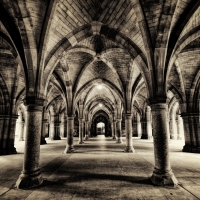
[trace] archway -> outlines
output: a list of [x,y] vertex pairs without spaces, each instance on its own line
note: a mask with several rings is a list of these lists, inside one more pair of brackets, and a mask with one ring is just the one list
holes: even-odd
[[111,130],[111,126],[108,115],[103,111],[101,110],[102,111],[98,111],[93,117],[91,129],[91,136],[94,137],[98,135],[105,135],[105,137],[111,137],[112,135]]

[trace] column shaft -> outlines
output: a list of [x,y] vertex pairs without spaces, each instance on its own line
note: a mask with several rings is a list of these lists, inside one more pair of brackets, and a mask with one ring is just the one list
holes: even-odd
[[42,184],[43,180],[40,171],[39,166],[40,146],[41,133],[42,119],[42,114],[43,106],[32,105],[28,105],[27,108],[27,118],[26,137],[25,142],[24,157],[23,170],[16,183],[17,187],[20,188],[29,188],[37,186],[41,184]]
[[83,127],[84,129],[83,123],[84,123],[82,119],[79,119],[79,139],[78,144],[83,144],[84,143],[83,140],[83,131],[84,133]]
[[85,121],[85,140],[88,140],[89,139],[88,128],[88,121]]
[[121,126],[121,119],[117,119],[116,124],[116,128],[117,138],[117,142],[115,143],[123,143],[122,140]]
[[67,142],[66,147],[64,151],[64,153],[70,153],[74,152],[73,142],[74,126],[74,117],[68,117],[67,120]]
[[124,151],[127,152],[134,152],[134,150],[132,142],[132,115],[130,114],[126,114],[125,117],[125,122],[126,138],[126,147]]
[[19,122],[18,123],[17,121],[18,125],[19,131],[18,129],[19,137],[19,141],[24,141],[24,126],[25,122],[23,121]]
[[167,132],[167,107],[165,103],[159,103],[151,105],[152,115],[153,122],[152,120],[153,130],[154,146],[155,162],[155,166],[153,174],[151,178],[151,180],[154,184],[159,185],[176,185],[178,182],[174,176],[174,175],[171,168],[169,157],[168,137]]

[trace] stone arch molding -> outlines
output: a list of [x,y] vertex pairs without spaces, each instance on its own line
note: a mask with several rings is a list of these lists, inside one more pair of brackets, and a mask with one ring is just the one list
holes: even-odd
[[47,86],[51,75],[54,69],[62,57],[64,53],[73,47],[78,43],[84,39],[93,35],[100,34],[104,35],[104,36],[113,41],[121,45],[128,52],[130,56],[137,65],[140,70],[143,77],[145,81],[147,87],[150,95],[154,95],[153,94],[152,84],[153,80],[151,80],[151,73],[148,68],[147,64],[146,59],[143,53],[135,43],[123,34],[117,30],[101,23],[99,22],[94,21],[90,24],[85,25],[81,27],[80,27],[69,34],[60,41],[51,51],[46,58],[44,64],[45,62],[45,68],[43,74],[44,74],[44,78],[42,84],[44,91],[45,94],[46,92]]

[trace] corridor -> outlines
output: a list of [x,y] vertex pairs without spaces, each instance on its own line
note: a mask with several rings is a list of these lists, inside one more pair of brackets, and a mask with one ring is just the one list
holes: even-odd
[[152,185],[149,179],[153,171],[154,165],[153,140],[142,140],[138,138],[133,138],[133,144],[135,149],[135,153],[124,153],[125,145],[125,139],[123,136],[123,144],[117,144],[111,137],[99,136],[91,138],[83,144],[78,144],[78,138],[74,138],[75,150],[74,154],[63,154],[66,144],[66,139],[62,138],[62,140],[52,141],[47,139],[47,145],[41,145],[40,152],[40,166],[42,175],[45,180],[41,186],[27,190],[20,190],[15,188],[15,183],[22,169],[24,153],[23,155],[24,142],[18,142],[14,144],[19,154],[2,156],[0,159],[0,199],[28,199],[59,199],[71,199],[75,200],[82,199],[137,199],[158,199],[162,200],[167,199],[190,199],[200,199],[200,154],[188,153],[181,152],[183,146],[182,142],[172,141],[169,142],[170,148],[170,158],[173,171],[180,184],[176,188],[170,187],[162,187]]

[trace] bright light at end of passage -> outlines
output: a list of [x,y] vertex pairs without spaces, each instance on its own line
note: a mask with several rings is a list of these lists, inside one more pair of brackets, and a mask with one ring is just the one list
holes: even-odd
[[100,85],[97,85],[97,89],[100,90],[102,89],[102,85],[98,84]]
[[100,102],[99,105],[99,107],[102,107],[103,106]]

